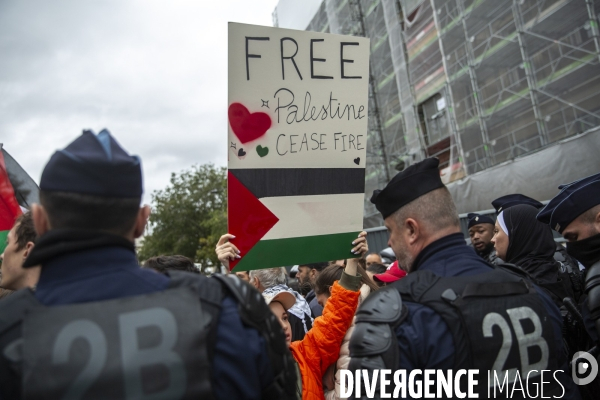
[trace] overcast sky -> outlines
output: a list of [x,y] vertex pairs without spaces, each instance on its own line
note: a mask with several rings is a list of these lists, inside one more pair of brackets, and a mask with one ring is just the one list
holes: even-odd
[[276,0],[196,0],[182,1],[129,0],[65,1],[30,0],[26,1],[0,1],[0,142],[38,183],[44,165],[55,150],[63,147],[78,136],[85,127],[97,132],[106,126],[128,152],[141,156],[145,179],[145,202],[149,203],[151,192],[168,186],[170,174],[188,168],[194,164],[213,163],[220,166],[226,166],[227,100],[227,21],[271,26]]

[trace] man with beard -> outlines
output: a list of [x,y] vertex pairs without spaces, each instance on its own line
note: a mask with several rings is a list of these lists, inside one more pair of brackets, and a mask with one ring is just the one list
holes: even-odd
[[472,245],[478,255],[485,260],[492,264],[496,264],[501,263],[496,254],[494,247],[494,245],[491,240],[494,233],[494,223],[493,219],[487,216],[474,213],[468,213],[468,230]]
[[311,289],[305,297],[306,300],[309,304],[312,313],[312,317],[316,318],[322,315],[323,307],[318,303],[314,289],[317,278],[322,270],[328,266],[328,262],[318,262],[320,263],[315,263],[303,265],[299,265],[296,277],[301,287],[303,286],[310,285]]
[[[368,370],[371,374],[384,369],[403,370],[413,378],[412,372],[427,370],[467,370],[492,371],[512,382],[526,375],[519,383],[529,391],[543,386],[544,395],[579,399],[573,380],[566,374],[567,362],[561,337],[561,314],[549,297],[525,280],[519,273],[493,267],[478,256],[467,246],[461,232],[456,207],[448,190],[441,181],[438,158],[428,158],[409,167],[395,176],[383,190],[376,190],[371,199],[381,213],[390,234],[388,244],[394,251],[400,267],[408,272],[407,276],[370,295],[357,311],[355,330],[350,343],[351,371]],[[479,383],[469,388],[481,398],[488,398],[489,385],[498,388],[484,373],[479,376]],[[540,370],[552,370],[556,379],[549,381],[541,376]],[[535,365],[529,363],[529,352],[543,355]],[[523,324],[533,328],[533,336],[524,337]],[[423,386],[431,384],[431,380],[417,378]]]

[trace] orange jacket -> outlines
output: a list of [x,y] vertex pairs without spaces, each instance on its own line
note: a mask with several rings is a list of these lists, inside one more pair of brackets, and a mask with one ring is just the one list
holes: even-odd
[[336,281],[332,287],[331,294],[323,311],[322,316],[315,319],[312,329],[306,334],[303,340],[292,342],[290,349],[299,366],[302,380],[302,400],[325,399],[322,384],[322,378],[329,366],[337,361],[342,341],[353,319],[357,306],[360,292],[345,289]]

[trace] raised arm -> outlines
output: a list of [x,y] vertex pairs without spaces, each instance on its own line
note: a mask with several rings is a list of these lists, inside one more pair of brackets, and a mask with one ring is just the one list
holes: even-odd
[[[347,260],[347,264],[340,280],[335,282],[331,289],[331,295],[326,304],[321,317],[316,318],[312,328],[302,341],[292,343],[292,352],[302,352],[304,357],[312,360],[311,367],[315,368],[315,373],[322,377],[328,367],[338,359],[341,343],[353,319],[358,303],[361,276],[357,274],[358,259],[353,258]],[[365,232],[361,232],[359,236],[352,244],[352,250],[353,254],[361,255],[368,250]]]
[[240,258],[240,252],[234,244],[230,242],[231,239],[235,239],[235,236],[228,233],[221,236],[216,246],[215,251],[220,262],[228,269],[230,260],[234,260],[236,258]]

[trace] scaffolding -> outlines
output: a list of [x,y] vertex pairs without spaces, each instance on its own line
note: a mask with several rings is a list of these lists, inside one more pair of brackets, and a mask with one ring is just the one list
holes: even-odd
[[[600,11],[600,0],[325,0],[306,29],[321,32],[366,36],[371,40],[369,122],[367,151],[366,194],[384,185],[394,173],[428,156],[438,156],[443,180],[449,183],[536,151],[564,139],[600,126],[600,35],[597,15]],[[374,226],[377,211],[365,199],[365,226]]]
[[599,125],[600,89],[597,7],[591,0],[576,0],[500,1],[495,0],[455,1],[431,0],[430,13],[438,14],[439,49],[446,57],[448,82],[451,89],[463,157],[459,160],[468,175],[542,148],[556,141],[585,131]]
[[[406,114],[402,112],[402,108],[396,76],[396,67],[391,57],[391,43],[400,43],[401,47],[403,42],[390,40],[385,18],[385,14],[380,0],[324,0],[319,10],[308,26],[306,30],[369,37],[371,49],[369,95],[369,114],[365,192],[369,193],[385,185],[396,172],[403,169],[413,161],[407,159],[407,141],[404,118]],[[373,219],[372,224],[380,224],[379,215],[373,204],[365,197],[365,219]],[[418,153],[422,146],[413,144]],[[413,140],[419,140],[417,135],[413,135]],[[396,14],[394,18],[397,24],[398,18]]]

